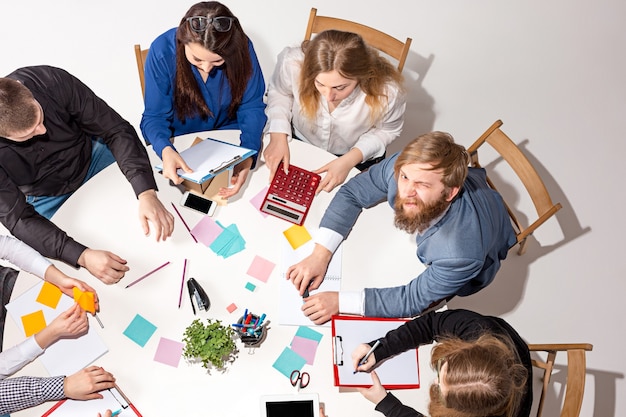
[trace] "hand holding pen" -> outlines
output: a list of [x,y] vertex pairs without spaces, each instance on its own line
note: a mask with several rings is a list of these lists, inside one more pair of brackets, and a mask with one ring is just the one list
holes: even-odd
[[[361,344],[353,351],[352,356],[355,374],[359,371],[366,371],[372,368],[376,362],[374,351],[380,344],[380,340],[377,340],[373,346],[366,344]],[[368,360],[371,356],[373,360]]]

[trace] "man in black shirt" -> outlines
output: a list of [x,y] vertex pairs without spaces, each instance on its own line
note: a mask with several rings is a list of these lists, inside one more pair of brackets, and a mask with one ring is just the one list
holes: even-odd
[[[100,169],[115,160],[131,185],[139,201],[139,215],[145,235],[149,235],[151,222],[157,241],[164,240],[173,232],[174,219],[157,197],[157,188],[147,153],[134,128],[77,78],[62,69],[46,66],[19,68],[0,81],[0,222],[16,237],[47,257],[61,260],[75,267],[81,266],[107,284],[117,283],[129,269],[124,259],[108,251],[91,249],[75,241],[56,226],[49,219],[62,202]],[[37,206],[40,201],[52,202],[54,207]]]

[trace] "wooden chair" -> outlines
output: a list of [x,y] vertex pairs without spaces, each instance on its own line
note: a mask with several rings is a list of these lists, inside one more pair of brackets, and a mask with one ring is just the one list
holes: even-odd
[[149,49],[142,50],[139,44],[134,44],[134,48],[136,59],[142,93],[142,97],[146,96],[145,95],[145,82],[144,67],[147,54]]
[[318,16],[316,8],[312,7],[304,39],[310,41],[312,34],[332,29],[359,34],[364,40],[368,44],[390,56],[398,61],[398,70],[401,72],[404,66],[410,47],[412,39],[408,38],[403,42],[385,33],[365,25],[342,19],[325,16]]
[[[505,202],[508,213],[511,218],[516,234],[519,247],[518,254],[521,255],[525,253],[526,240],[538,227],[562,208],[560,203],[553,204],[552,200],[541,178],[533,166],[520,149],[500,128],[502,121],[497,120],[479,139],[467,149],[471,159],[471,167],[481,167],[478,158],[478,148],[485,143],[491,145],[511,167],[520,179],[531,198],[537,212],[538,218],[525,228],[511,209],[510,205]],[[497,189],[488,177],[487,182],[492,188]]]
[[564,398],[561,410],[560,417],[578,417],[582,406],[586,375],[586,351],[592,351],[592,344],[584,343],[577,344],[529,344],[528,346],[531,353],[536,352],[540,352],[546,356],[546,360],[533,358],[532,361],[533,367],[543,370],[542,383],[542,389],[539,398],[539,403],[536,416],[541,417],[548,387],[553,370],[557,352],[567,352],[567,375]]

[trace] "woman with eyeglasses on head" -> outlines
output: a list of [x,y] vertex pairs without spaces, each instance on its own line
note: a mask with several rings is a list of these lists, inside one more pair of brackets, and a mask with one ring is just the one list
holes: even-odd
[[369,388],[359,388],[362,395],[376,405],[376,409],[388,417],[424,416],[417,411],[403,404],[382,386],[377,374],[373,369],[379,362],[410,349],[435,342],[431,356],[431,365],[437,372],[437,379],[430,387],[429,417],[529,417],[532,404],[532,365],[527,344],[507,322],[500,318],[482,315],[466,310],[449,310],[441,312],[430,312],[411,321],[388,333],[362,366],[357,365],[376,341],[358,346],[352,354],[353,367],[359,371],[371,371],[373,385]]
[[[227,7],[218,2],[201,2],[192,6],[181,20],[179,26],[162,34],[151,44],[145,63],[145,108],[140,126],[145,139],[163,161],[163,175],[178,185],[184,180],[176,174],[179,168],[187,172],[192,172],[171,142],[172,137],[189,133],[221,129],[241,129],[240,146],[260,151],[262,131],[266,121],[263,98],[265,87],[263,76],[252,43],[244,32],[238,20]],[[232,178],[232,188],[224,188],[218,193],[226,199],[236,194],[245,181],[254,161],[250,157],[235,166]]]
[[272,178],[282,160],[285,173],[290,162],[289,141],[293,137],[326,150],[338,156],[336,160],[319,168],[314,171],[325,174],[317,190],[330,192],[334,187],[342,184],[353,167],[363,170],[384,158],[387,146],[401,134],[406,106],[401,73],[375,50],[367,45],[359,35],[353,33],[330,30],[317,34],[311,41],[304,41],[300,47],[287,47],[280,53],[274,73],[268,87],[267,109],[268,123],[265,131],[270,137],[270,142],[263,153]]

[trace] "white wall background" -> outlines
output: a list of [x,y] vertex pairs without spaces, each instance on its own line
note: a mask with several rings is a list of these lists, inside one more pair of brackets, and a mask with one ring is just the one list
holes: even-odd
[[[626,111],[626,3],[619,0],[531,0],[514,2],[498,0],[449,1],[421,0],[410,1],[336,0],[299,1],[287,0],[231,0],[227,2],[255,44],[267,80],[271,74],[277,53],[286,45],[301,41],[311,7],[317,7],[320,14],[329,14],[369,24],[398,37],[413,37],[412,49],[404,72],[410,92],[407,119],[402,139],[391,150],[399,150],[406,141],[428,130],[446,130],[467,147],[497,118],[504,120],[504,129],[537,162],[551,192],[564,207],[530,242],[528,253],[520,258],[512,251],[493,285],[473,297],[453,300],[450,307],[466,307],[507,318],[529,342],[593,342],[595,350],[588,355],[588,377],[582,416],[626,416],[624,326],[619,306],[624,304],[626,280],[622,235],[626,230],[623,212],[626,142],[624,138]],[[0,75],[5,75],[21,66],[41,64],[60,66],[75,74],[137,127],[143,109],[132,46],[136,42],[147,48],[154,37],[176,24],[193,2],[153,1],[32,0],[27,2],[3,1],[0,7]],[[503,194],[515,200],[519,194],[510,174],[502,172]],[[522,211],[528,204],[519,197]],[[331,417],[340,417],[332,410],[326,410]]]

